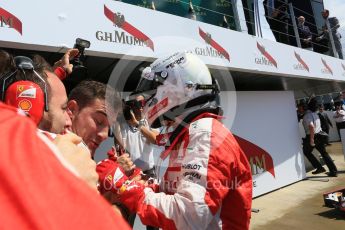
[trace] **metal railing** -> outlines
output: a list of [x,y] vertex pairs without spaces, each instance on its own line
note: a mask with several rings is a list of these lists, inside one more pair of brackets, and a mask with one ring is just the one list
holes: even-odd
[[[285,6],[280,8],[271,8],[277,13],[283,16],[283,19],[272,16],[259,11],[258,0],[254,0],[252,9],[244,6],[239,0],[226,0],[220,1],[231,5],[232,12],[225,13],[212,9],[203,6],[193,5],[193,1],[189,0],[161,0],[161,2],[172,3],[180,3],[188,7],[188,12],[184,15],[189,18],[192,13],[194,21],[200,18],[197,11],[204,11],[214,15],[220,16],[223,18],[223,22],[216,23],[208,21],[204,21],[204,22],[227,28],[232,28],[238,31],[242,31],[241,23],[246,23],[247,27],[252,25],[255,29],[255,36],[262,37],[261,29],[271,30],[277,42],[283,42],[287,44],[293,44],[292,40],[296,40],[296,46],[302,48],[301,42],[303,38],[300,37],[300,29],[298,25],[298,17],[295,16],[295,12],[299,12],[298,16],[308,16],[314,18],[314,15],[294,6],[290,3],[280,0],[275,0],[275,2]],[[311,47],[317,47],[322,48],[327,51],[328,54],[333,53],[333,56],[338,58],[338,52],[336,48],[334,34],[331,27],[328,19],[325,19],[325,27],[324,32],[320,34],[309,31],[312,38],[308,43],[309,43]],[[241,10],[253,15],[254,21],[240,18],[238,11]],[[161,10],[155,6],[155,1],[142,1],[147,5],[140,5],[157,11]],[[309,26],[317,28],[317,25],[311,22],[304,21],[305,26]],[[266,18],[269,27],[265,26],[260,22],[260,18]],[[329,39],[328,40],[327,44],[322,43],[315,38]],[[263,7],[267,9],[271,7],[267,4],[263,4]],[[279,24],[280,26],[272,26],[272,24]],[[279,38],[284,38],[284,41],[283,41]]]

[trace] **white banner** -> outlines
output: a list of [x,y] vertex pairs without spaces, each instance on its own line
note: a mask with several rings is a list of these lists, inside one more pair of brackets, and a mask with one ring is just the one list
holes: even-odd
[[72,47],[77,36],[91,41],[90,55],[119,57],[121,55],[130,55],[137,59],[141,57],[154,58],[183,49],[197,54],[209,65],[221,66],[239,70],[305,78],[324,79],[344,81],[345,77],[345,61],[298,48],[255,37],[242,33],[168,14],[111,0],[76,0],[72,1],[64,0],[57,1],[37,0],[28,1],[24,0],[2,1],[0,8],[0,46],[9,46],[13,48],[34,49],[57,51],[64,46]]

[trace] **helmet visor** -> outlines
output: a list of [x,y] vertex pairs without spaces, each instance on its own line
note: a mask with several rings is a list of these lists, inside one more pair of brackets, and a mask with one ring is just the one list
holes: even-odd
[[146,68],[143,72],[140,80],[134,93],[132,93],[137,95],[139,94],[144,95],[145,99],[149,99],[153,97],[156,93],[157,91],[157,87],[163,84],[167,77],[167,73],[165,71],[159,72],[152,72],[150,68]]

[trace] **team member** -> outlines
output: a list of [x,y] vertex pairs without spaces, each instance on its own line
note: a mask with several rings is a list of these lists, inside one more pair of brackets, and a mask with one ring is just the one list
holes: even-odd
[[[43,58],[36,56],[33,61],[29,58],[21,56],[21,57],[12,58],[10,54],[6,56],[10,59],[6,62],[14,64],[4,67],[5,73],[2,83],[6,86],[2,96],[5,103],[19,108],[27,114],[38,126],[41,132],[45,134],[52,140],[60,133],[64,132],[65,126],[71,126],[71,121],[66,111],[67,105],[67,97],[65,89],[62,83],[52,71],[48,69],[48,65]],[[98,176],[95,170],[95,162],[88,157],[77,153],[71,154],[62,152],[62,156],[72,165],[82,179],[93,188],[96,188],[96,184],[98,180]],[[6,82],[10,82],[9,86]]]
[[2,140],[0,151],[1,160],[0,165],[1,182],[0,195],[1,204],[0,209],[1,214],[0,229],[124,229],[129,229],[123,219],[115,215],[110,206],[82,181],[74,175],[70,165],[60,157],[60,151],[71,155],[78,154],[87,155],[84,149],[76,145],[82,140],[73,134],[58,137],[56,145],[58,149],[43,135],[37,132],[36,125],[29,119],[19,115],[15,108],[0,103],[0,135]]
[[49,65],[41,56],[35,55],[32,61],[29,57],[19,56],[14,58],[6,52],[2,51],[6,53],[4,63],[2,75],[2,84],[5,90],[2,93],[2,100],[11,105],[19,108],[26,112],[35,122],[41,130],[47,131],[58,134],[63,133],[65,126],[71,126],[71,121],[66,111],[67,107],[67,96],[65,87],[49,66]]
[[[66,132],[65,129],[73,132],[80,136],[91,152],[93,156],[98,145],[108,137],[108,128],[112,120],[116,119],[118,111],[121,107],[121,101],[114,90],[99,82],[91,81],[83,82],[76,87],[70,94],[70,100],[67,100],[66,91],[60,79],[61,76],[57,77],[50,66],[41,57],[36,57],[35,61],[42,71],[46,73],[48,77],[47,81],[52,87],[51,97],[55,98],[61,103],[55,103],[56,107],[63,111],[63,115],[58,111],[49,116],[44,116],[40,124],[40,128],[45,131],[56,133]],[[64,66],[69,75],[73,67],[69,62],[70,57],[76,54],[75,49],[69,49],[59,62],[59,66]],[[133,163],[130,159],[128,155],[124,155],[118,158],[119,164],[123,167],[125,171],[131,171],[134,167]],[[108,89],[109,100],[106,100],[106,92]],[[94,182],[88,181],[89,184],[97,185]],[[65,118],[66,122],[62,122],[61,118]],[[73,125],[71,122],[73,119]]]
[[[131,180],[126,180],[126,176],[115,167],[102,175],[100,179],[104,187],[118,194],[123,204],[140,216],[143,224],[168,229],[248,229],[251,214],[252,182],[250,167],[246,157],[230,132],[219,120],[218,89],[205,64],[197,57],[190,53],[177,53],[167,58],[157,60],[143,71],[142,78],[136,90],[149,99],[146,103],[145,114],[151,127],[156,128],[170,123],[175,130],[165,138],[157,137],[161,144],[166,143],[166,150],[159,156],[163,161],[169,157],[168,167],[160,185],[160,192],[156,193],[150,188]],[[109,183],[114,183],[112,187],[108,187]],[[126,183],[120,183],[123,179]]]
[[[115,90],[100,82],[92,81],[82,81],[69,93],[68,108],[68,113],[72,121],[72,125],[68,128],[74,133],[81,137],[90,150],[93,157],[96,150],[101,143],[108,138],[109,127],[115,122],[118,113],[121,108],[122,103]],[[106,100],[106,91],[108,96],[113,100]]]
[[65,133],[65,127],[71,126],[71,121],[69,116],[67,112],[67,104],[68,100],[65,87],[61,81],[54,72],[47,70],[44,71],[47,76],[47,83],[50,87],[50,94],[48,103],[49,105],[49,109],[47,112],[45,111],[42,119],[38,127],[43,130],[58,134]]

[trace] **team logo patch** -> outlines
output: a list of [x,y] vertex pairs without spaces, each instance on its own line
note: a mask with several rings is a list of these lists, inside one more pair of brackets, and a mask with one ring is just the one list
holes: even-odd
[[107,181],[111,183],[112,181],[112,175],[108,175],[106,178]]
[[36,88],[29,88],[25,89],[25,86],[21,85],[18,85],[17,88],[17,98],[36,98]]
[[21,100],[18,104],[18,107],[22,110],[26,112],[30,110],[32,106],[31,102],[29,100],[23,99],[25,100]]
[[113,180],[114,184],[120,180],[124,175],[119,168],[117,168],[114,175]]

